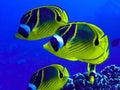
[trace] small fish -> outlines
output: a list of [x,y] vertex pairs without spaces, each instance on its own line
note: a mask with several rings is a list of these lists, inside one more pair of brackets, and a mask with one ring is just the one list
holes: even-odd
[[21,39],[28,40],[36,40],[44,38],[51,36],[55,33],[58,28],[59,27],[68,23],[68,17],[65,11],[60,8],[56,6],[40,6],[42,7],[35,8],[25,13],[21,19],[20,24],[18,30],[18,34],[17,32],[16,37]]
[[94,79],[96,75],[96,64],[100,64],[102,63],[108,58],[109,52],[108,46],[109,46],[108,36],[103,34],[105,33],[98,27],[92,24],[84,22],[73,22],[59,28],[50,40],[50,41],[45,44],[44,47],[47,50],[53,54],[61,58],[66,59],[71,61],[75,61],[77,60],[88,63],[88,75],[90,78],[90,83],[92,84],[94,83]]
[[112,47],[115,47],[119,45],[120,43],[120,38],[118,38],[112,41]]
[[35,73],[33,75],[30,80],[29,86],[27,90],[61,90],[62,87],[63,89],[63,87],[66,83],[68,79],[69,75],[69,74],[66,68],[58,64],[53,64],[51,65],[50,65],[41,69],[40,69]]
[[101,29],[94,25],[89,23],[83,22],[72,22],[74,23],[70,23],[67,25],[60,27],[50,40],[50,41],[45,44],[44,47],[47,50],[53,54],[61,58],[62,58],[73,61],[79,60],[85,62],[92,64],[98,64],[102,63],[108,58],[109,52],[108,45],[109,47],[108,36],[106,35],[104,35],[104,33]]
[[94,84],[95,77],[97,77],[96,69],[96,65],[94,64],[89,64],[89,62],[87,67],[88,71],[88,74],[90,83],[93,84]]

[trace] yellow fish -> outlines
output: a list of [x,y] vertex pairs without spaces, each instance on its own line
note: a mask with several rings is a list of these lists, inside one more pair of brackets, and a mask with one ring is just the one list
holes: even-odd
[[40,6],[42,7],[35,8],[25,13],[21,19],[20,24],[18,30],[18,34],[17,32],[16,37],[21,39],[28,40],[36,40],[44,38],[51,36],[55,33],[58,28],[59,27],[68,23],[68,17],[65,11],[60,8],[56,6]]
[[68,79],[69,75],[69,74],[66,68],[58,64],[54,64],[50,65],[41,69],[40,69],[35,73],[33,75],[30,81],[29,85],[28,90],[61,90],[66,83]]
[[[88,63],[88,74],[91,75],[90,73],[92,70],[92,73],[95,72],[96,66],[94,65],[103,63],[108,57],[109,53],[108,45],[109,46],[108,36],[103,34],[105,33],[98,27],[92,24],[84,22],[73,22],[59,28],[56,32],[52,37],[49,42],[47,42],[44,46],[44,48],[53,54],[61,58],[62,58],[73,61],[79,60],[80,61]],[[91,79],[91,83],[95,80]]]

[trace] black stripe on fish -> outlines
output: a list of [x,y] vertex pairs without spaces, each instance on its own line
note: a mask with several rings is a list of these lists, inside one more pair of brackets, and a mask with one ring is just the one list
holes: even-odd
[[57,34],[61,36],[64,32],[68,29],[69,25],[64,25],[66,26],[62,26],[58,28]]
[[27,24],[30,28],[31,30],[32,31],[37,22],[37,17],[38,9],[34,9],[33,11],[32,9],[32,15],[30,19]]
[[83,41],[86,41],[93,40],[95,35],[92,29],[87,25],[82,24],[78,24],[77,26],[78,28],[77,29],[77,33],[75,38],[74,41],[78,41],[79,39]]
[[42,78],[42,70],[39,71],[33,74],[32,79],[31,77],[30,83],[34,84],[36,87],[37,88],[38,88],[41,82]]
[[[29,26],[31,30],[31,32],[36,24],[37,20],[37,15],[38,9],[34,9],[32,10],[31,10],[23,16],[20,22],[20,24],[25,24]],[[29,20],[29,21],[28,22],[28,20]]]
[[98,47],[99,43],[98,37],[97,37],[94,43],[96,47],[97,45]]
[[56,19],[59,23],[61,21],[61,17],[57,14],[57,17]]
[[55,51],[58,51],[59,47],[59,43],[55,37],[52,37],[50,40],[50,42],[52,46]]
[[25,24],[30,17],[30,13],[32,13],[30,11],[28,12],[24,15],[22,17],[20,21],[20,23]]
[[62,20],[60,16],[59,16],[57,11],[55,11],[56,13],[56,20],[59,22]]
[[66,34],[62,37],[64,42],[64,46],[66,44],[68,40],[72,38],[75,32],[76,24],[72,24],[72,25]]
[[53,11],[47,8],[43,7],[44,8],[39,8],[40,14],[39,19],[40,17],[40,21],[39,26],[43,24],[43,23],[47,21],[51,21],[55,19],[55,15]]
[[24,37],[27,38],[29,34],[28,33],[24,28],[19,27],[18,32],[20,34]]
[[43,82],[46,81],[50,80],[58,75],[58,72],[56,68],[54,67],[48,67],[44,69],[44,78]]

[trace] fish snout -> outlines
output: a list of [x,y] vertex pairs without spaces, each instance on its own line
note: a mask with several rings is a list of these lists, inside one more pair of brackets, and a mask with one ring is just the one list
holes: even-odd
[[62,72],[64,73],[64,77],[68,77],[67,78],[69,77],[69,73],[66,67],[63,67]]
[[64,24],[67,24],[68,22],[68,16],[66,12],[66,11],[63,10],[61,15],[62,21],[60,21]]

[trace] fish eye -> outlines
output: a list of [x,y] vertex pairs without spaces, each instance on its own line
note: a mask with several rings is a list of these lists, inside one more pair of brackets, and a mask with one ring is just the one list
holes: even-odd
[[59,22],[62,20],[58,12],[56,11],[55,10],[56,20]]
[[99,46],[99,41],[97,37],[94,43],[96,47],[98,44]]
[[60,22],[61,21],[61,17],[59,16],[57,16],[57,21]]
[[61,78],[63,78],[63,74],[59,69],[60,77]]

